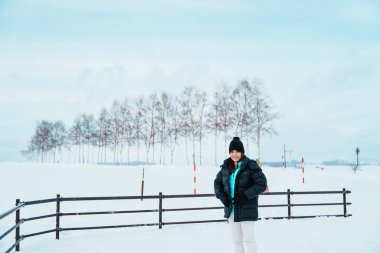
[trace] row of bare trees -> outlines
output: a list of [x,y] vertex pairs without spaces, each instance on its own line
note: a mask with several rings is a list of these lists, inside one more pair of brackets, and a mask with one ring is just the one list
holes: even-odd
[[[64,149],[68,151],[69,160],[84,163],[105,163],[109,162],[130,164],[130,151],[132,147],[136,150],[137,161],[140,161],[140,155],[141,145],[144,145],[146,162],[166,164],[165,155],[168,148],[170,155],[170,163],[173,163],[175,149],[182,140],[185,145],[187,165],[192,161],[189,157],[189,143],[192,148],[192,158],[195,163],[196,148],[199,155],[198,162],[202,164],[202,149],[206,135],[213,135],[215,140],[215,163],[216,165],[217,142],[221,135],[224,140],[224,150],[227,150],[227,140],[233,136],[239,136],[245,140],[246,146],[251,139],[257,144],[258,156],[260,158],[260,145],[262,136],[276,133],[271,125],[278,116],[274,111],[270,98],[266,91],[262,80],[258,79],[240,81],[234,89],[226,84],[221,85],[209,100],[207,93],[190,86],[185,88],[177,97],[164,92],[159,95],[155,92],[147,97],[142,96],[135,99],[127,98],[123,101],[115,100],[109,109],[103,108],[96,119],[92,114],[81,113],[70,128],[66,128],[62,121],[54,122],[43,121],[38,124],[36,130],[23,154],[29,158],[33,158],[43,162],[50,160],[57,161],[57,154],[61,157]],[[112,160],[106,155],[112,153]],[[159,149],[158,155],[156,149],[158,145]]]

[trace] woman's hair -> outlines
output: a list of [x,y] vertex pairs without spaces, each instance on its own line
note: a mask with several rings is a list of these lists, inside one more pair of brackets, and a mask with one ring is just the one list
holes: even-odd
[[[230,172],[232,173],[236,170],[234,162],[230,157],[229,160],[228,158],[226,165],[228,169],[229,167]],[[243,160],[245,158],[245,154],[243,152],[241,156],[241,157],[239,161],[239,162]]]

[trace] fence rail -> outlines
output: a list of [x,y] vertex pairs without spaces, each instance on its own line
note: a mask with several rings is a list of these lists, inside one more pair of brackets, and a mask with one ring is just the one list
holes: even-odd
[[[22,202],[17,198],[15,207],[0,215],[0,221],[11,214],[16,213],[15,225],[0,236],[0,241],[15,230],[15,243],[5,252],[8,253],[15,249],[19,252],[21,241],[26,238],[55,232],[57,240],[61,231],[104,229],[108,229],[132,227],[153,226],[158,226],[160,230],[164,225],[190,224],[197,223],[202,223],[225,222],[227,219],[207,220],[179,221],[171,222],[164,222],[162,216],[163,212],[195,211],[204,210],[209,210],[224,209],[221,206],[211,207],[175,208],[163,208],[163,199],[191,198],[208,197],[215,197],[214,194],[165,195],[160,192],[158,195],[138,196],[120,196],[98,197],[62,197],[58,194],[56,198],[38,200]],[[278,208],[282,207],[287,208],[287,216],[273,217],[263,217],[258,219],[296,219],[322,217],[348,217],[353,215],[347,213],[347,206],[352,204],[347,201],[347,194],[352,192],[343,188],[343,191],[292,191],[288,188],[286,192],[269,192],[261,194],[261,196],[287,195],[287,203],[283,204],[259,205],[259,208]],[[138,213],[153,213],[158,213],[158,223],[130,224],[103,226],[77,227],[61,227],[61,217],[66,216],[93,215],[125,214]],[[112,211],[90,212],[73,212],[61,213],[61,202],[88,201],[125,200],[136,200],[138,199],[158,199],[158,209],[132,210]],[[296,216],[292,215],[292,208],[297,207],[306,207],[309,206],[343,206],[343,214],[312,215]],[[20,227],[23,223],[28,221],[44,219],[56,217],[56,227],[53,229],[32,233],[33,234],[20,235]],[[315,195],[326,194],[342,194],[342,202],[326,203],[291,203],[291,195],[309,195],[311,194]],[[21,219],[19,210],[25,206],[56,202],[56,213],[45,215]]]

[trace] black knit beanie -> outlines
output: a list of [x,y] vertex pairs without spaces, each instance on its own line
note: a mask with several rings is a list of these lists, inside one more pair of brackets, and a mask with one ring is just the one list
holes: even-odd
[[232,141],[230,142],[229,149],[229,153],[230,153],[234,150],[238,151],[239,152],[244,153],[244,148],[243,144],[240,140],[239,137],[234,137]]

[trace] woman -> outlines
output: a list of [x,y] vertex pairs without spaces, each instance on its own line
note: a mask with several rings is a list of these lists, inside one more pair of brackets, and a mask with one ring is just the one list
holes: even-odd
[[216,177],[214,184],[215,195],[224,205],[225,218],[227,218],[232,237],[234,250],[235,253],[248,253],[257,252],[257,247],[254,234],[254,223],[258,218],[258,200],[259,194],[265,191],[267,184],[266,178],[261,169],[255,162],[244,155],[244,148],[243,144],[238,137],[234,137],[229,146],[230,158],[226,159],[222,165],[220,170]]

